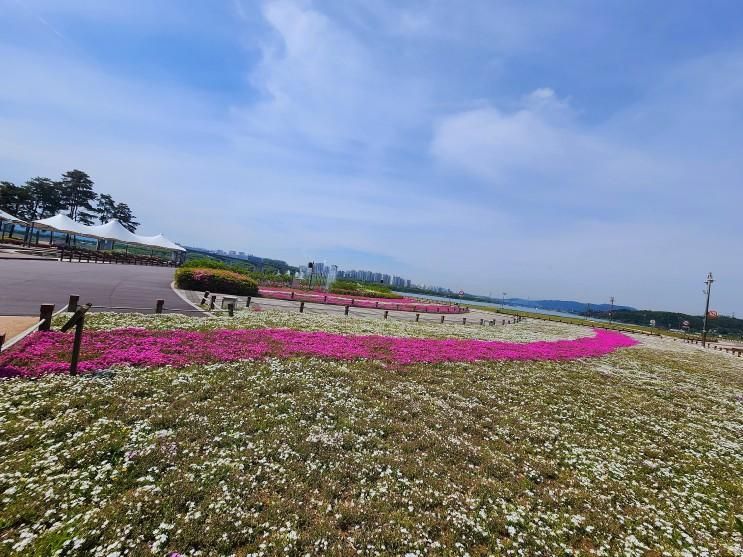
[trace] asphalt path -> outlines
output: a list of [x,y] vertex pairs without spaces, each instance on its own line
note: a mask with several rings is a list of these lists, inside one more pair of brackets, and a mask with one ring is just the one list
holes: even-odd
[[179,297],[170,287],[174,274],[173,267],[160,267],[114,264],[76,263],[53,261],[37,261],[2,259],[0,263],[0,315],[38,315],[41,303],[54,303],[57,310],[68,303],[70,294],[80,295],[80,304],[91,303],[95,306],[141,308],[143,313],[153,313],[157,299],[163,299],[166,310],[194,310],[191,306]]

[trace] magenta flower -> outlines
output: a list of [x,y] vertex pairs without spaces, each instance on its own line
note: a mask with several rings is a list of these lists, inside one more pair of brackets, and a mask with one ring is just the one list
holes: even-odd
[[[272,357],[286,358],[308,356],[347,360],[372,359],[401,364],[489,360],[565,360],[606,355],[619,348],[633,346],[638,342],[619,332],[595,329],[594,336],[571,340],[543,341],[527,343],[476,340],[403,338],[374,335],[348,335],[280,329],[192,331],[181,330],[157,331],[134,328],[92,332],[85,333],[79,366],[80,372],[94,372],[119,364],[147,367],[171,365],[180,366]],[[0,357],[0,377],[31,376],[68,372],[72,338],[70,334],[51,331],[34,333]]]

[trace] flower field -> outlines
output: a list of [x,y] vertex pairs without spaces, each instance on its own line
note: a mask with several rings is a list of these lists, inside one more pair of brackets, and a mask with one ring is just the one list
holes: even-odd
[[428,302],[410,297],[403,297],[392,299],[377,297],[330,294],[318,291],[308,291],[283,288],[273,288],[261,287],[259,291],[261,297],[288,300],[293,300],[344,306],[348,305],[361,308],[369,308],[430,313],[457,314],[468,312],[468,308],[450,304]]
[[[80,356],[79,371],[91,372],[122,364],[142,366],[181,366],[273,357],[282,358],[313,356],[345,360],[369,359],[399,364],[500,360],[565,360],[606,355],[617,349],[635,345],[636,341],[618,332],[595,330],[595,335],[574,340],[544,341],[529,343],[450,339],[421,339],[374,336],[343,335],[316,331],[309,332],[285,329],[221,330],[198,332],[178,330],[170,331],[153,331],[131,328],[108,331],[89,332],[85,337]],[[48,373],[65,373],[69,368],[71,334],[50,331],[34,333],[0,359],[0,377],[42,375]]]
[[[308,355],[139,368],[119,364],[96,374],[0,380],[0,555],[493,555],[742,555],[743,461],[743,362],[739,358],[664,339],[643,338],[638,345],[592,358],[421,362],[393,365],[383,359],[346,360]],[[240,312],[233,318],[196,319],[181,316],[91,315],[88,325],[98,335],[140,327],[143,334],[207,334],[281,329],[290,332],[383,336],[412,341],[449,339],[529,344],[542,341],[590,342],[597,334],[581,327],[528,321],[506,327],[447,326],[264,312]]]

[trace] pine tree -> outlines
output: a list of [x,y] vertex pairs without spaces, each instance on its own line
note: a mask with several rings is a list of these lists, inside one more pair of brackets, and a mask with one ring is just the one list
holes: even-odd
[[27,181],[24,187],[27,190],[30,197],[30,210],[33,220],[52,216],[56,214],[65,207],[62,198],[62,186],[58,183],[48,178],[40,177],[36,177]]
[[125,228],[131,232],[135,232],[140,223],[136,222],[133,214],[129,206],[124,203],[117,203],[114,210],[113,218],[119,221]]
[[116,208],[116,204],[111,195],[107,194],[100,194],[97,199],[96,211],[98,214],[99,221],[104,224],[114,219],[114,216]]
[[94,219],[94,209],[92,205],[97,196],[93,189],[94,184],[86,172],[78,170],[72,170],[63,174],[61,182],[62,192],[62,200],[65,206],[68,210],[68,216],[72,219],[87,225],[92,224]]

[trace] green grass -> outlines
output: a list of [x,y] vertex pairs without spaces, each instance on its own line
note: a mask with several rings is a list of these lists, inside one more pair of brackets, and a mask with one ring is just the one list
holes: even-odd
[[[742,539],[734,518],[743,512],[743,360],[665,339],[645,336],[641,347],[623,350],[605,358],[567,362],[518,362],[393,366],[371,361],[343,362],[314,359],[250,361],[183,368],[119,369],[91,377],[1,381],[0,391],[0,555],[49,555],[62,546],[64,555],[154,554],[249,555],[403,555],[407,553],[441,555],[739,555]],[[239,320],[299,328],[336,327],[414,335],[417,325],[340,319],[264,314],[239,316]],[[136,324],[205,327],[181,316],[90,316],[94,328]],[[480,334],[527,335],[547,331],[572,336],[578,328],[557,323],[527,322],[510,327],[470,328]],[[447,328],[419,326],[424,336]]]

